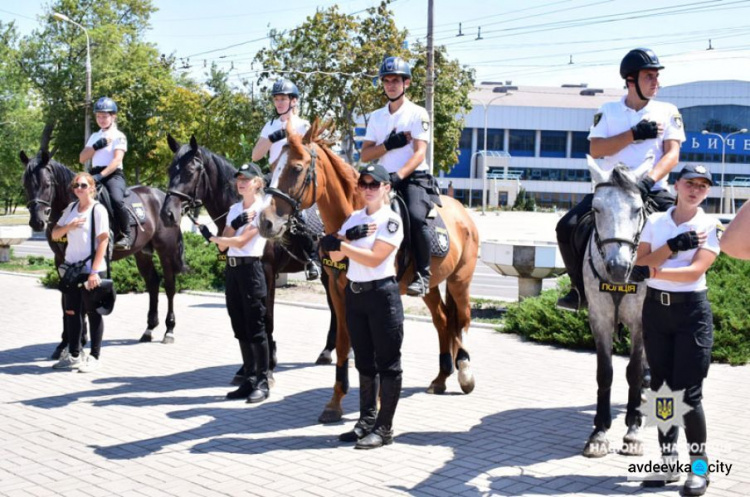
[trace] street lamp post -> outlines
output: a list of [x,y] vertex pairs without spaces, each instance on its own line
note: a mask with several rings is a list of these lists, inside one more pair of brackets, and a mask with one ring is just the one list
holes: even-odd
[[488,111],[491,104],[498,99],[509,95],[509,93],[504,93],[490,100],[486,103],[474,100],[475,102],[481,104],[484,110],[484,132],[483,157],[482,180],[483,191],[482,196],[482,210],[481,214],[485,216],[487,196],[487,176],[486,172],[487,166],[487,141],[488,119]]
[[90,115],[91,101],[91,70],[90,47],[90,41],[87,29],[85,27],[66,16],[55,12],[52,16],[58,19],[73,24],[83,30],[86,37],[86,86],[85,109],[85,139],[84,144],[87,143],[90,135],[91,123]]
[[721,170],[720,213],[726,213],[725,198],[725,186],[724,182],[725,168],[725,153],[726,141],[732,136],[738,134],[746,133],[748,130],[744,128],[740,130],[730,133],[725,136],[718,133],[710,132],[706,130],[702,130],[702,135],[710,135],[718,137],[722,143]]

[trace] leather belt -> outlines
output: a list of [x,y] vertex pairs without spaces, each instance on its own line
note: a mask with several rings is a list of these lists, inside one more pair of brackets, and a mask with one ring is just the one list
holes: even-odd
[[360,282],[350,281],[349,286],[351,290],[354,294],[357,294],[370,291],[376,289],[384,287],[390,284],[396,284],[395,277],[391,276],[383,279],[365,282]]
[[691,292],[671,292],[663,291],[648,287],[646,294],[647,298],[655,300],[665,306],[669,306],[673,304],[680,304],[694,302],[700,302],[707,299],[707,290]]
[[227,261],[227,265],[231,267],[235,267],[241,265],[250,264],[255,262],[259,260],[259,257],[249,256],[227,256],[226,261]]

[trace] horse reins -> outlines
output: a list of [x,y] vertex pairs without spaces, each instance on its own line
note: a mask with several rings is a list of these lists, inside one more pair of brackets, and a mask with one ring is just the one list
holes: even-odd
[[316,165],[317,153],[314,147],[304,147],[311,157],[311,163],[307,170],[303,183],[294,195],[288,194],[274,187],[265,188],[265,192],[275,198],[279,198],[285,202],[291,207],[293,211],[287,222],[290,232],[294,234],[306,232],[312,236],[318,236],[308,226],[297,221],[301,211],[300,207],[303,199],[309,187],[312,186],[313,202],[317,197],[317,174]]

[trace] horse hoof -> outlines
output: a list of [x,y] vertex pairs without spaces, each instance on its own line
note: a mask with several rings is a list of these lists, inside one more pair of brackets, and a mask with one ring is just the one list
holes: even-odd
[[317,359],[315,363],[317,365],[327,365],[332,364],[332,352],[328,350],[324,349],[320,354]]
[[163,344],[173,344],[175,340],[174,337],[174,335],[170,333],[166,333],[162,341]]
[[644,452],[643,448],[643,444],[639,436],[639,430],[637,427],[629,428],[625,436],[623,438],[623,444],[619,451],[620,455],[635,456],[642,456]]
[[599,432],[592,435],[587,442],[583,452],[583,457],[594,458],[600,458],[606,456],[609,452],[609,442],[604,432]]
[[141,337],[139,341],[141,343],[148,343],[152,342],[152,337],[151,333],[144,333]]
[[275,386],[275,377],[273,373],[273,371],[269,370],[267,376],[267,380],[269,387],[270,388],[276,387]]
[[318,419],[319,422],[324,424],[333,423],[341,421],[343,414],[344,413],[340,410],[330,408],[326,408],[322,413]]
[[443,384],[434,383],[434,382],[428,387],[427,392],[429,394],[444,394],[446,391],[446,386]]
[[461,388],[464,393],[467,394],[471,393],[475,387],[475,380],[472,372],[470,366],[470,360],[458,360],[458,380]]

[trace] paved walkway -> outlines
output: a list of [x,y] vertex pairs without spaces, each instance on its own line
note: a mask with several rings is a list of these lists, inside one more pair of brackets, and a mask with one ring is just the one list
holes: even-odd
[[[637,460],[614,454],[594,461],[579,455],[592,424],[595,390],[595,355],[521,342],[517,337],[479,329],[472,330],[469,340],[478,386],[472,395],[462,395],[453,376],[446,396],[429,396],[423,391],[437,371],[437,337],[429,324],[408,321],[404,346],[404,391],[396,417],[396,444],[376,451],[357,451],[336,441],[356,418],[358,392],[355,369],[351,394],[345,399],[346,422],[325,426],[315,422],[330,394],[335,368],[311,365],[322,345],[329,315],[323,311],[281,305],[277,312],[280,367],[270,401],[255,406],[222,400],[239,358],[221,298],[178,295],[176,344],[137,344],[145,322],[146,295],[119,296],[115,312],[107,318],[102,371],[89,375],[53,371],[46,359],[60,331],[59,293],[41,288],[34,278],[0,275],[0,293],[3,297],[0,358],[0,495],[130,496],[251,495],[273,496],[496,495],[677,495],[677,486],[661,491],[644,490],[626,479],[628,464]],[[709,491],[712,496],[750,496],[750,426],[746,409],[750,402],[750,369],[713,365],[705,389],[710,441],[724,448],[710,455],[734,465],[730,476],[715,475]],[[610,439],[617,443],[624,433],[625,360],[616,357],[613,403],[617,412]],[[647,428],[648,458],[655,458],[655,428]]]

